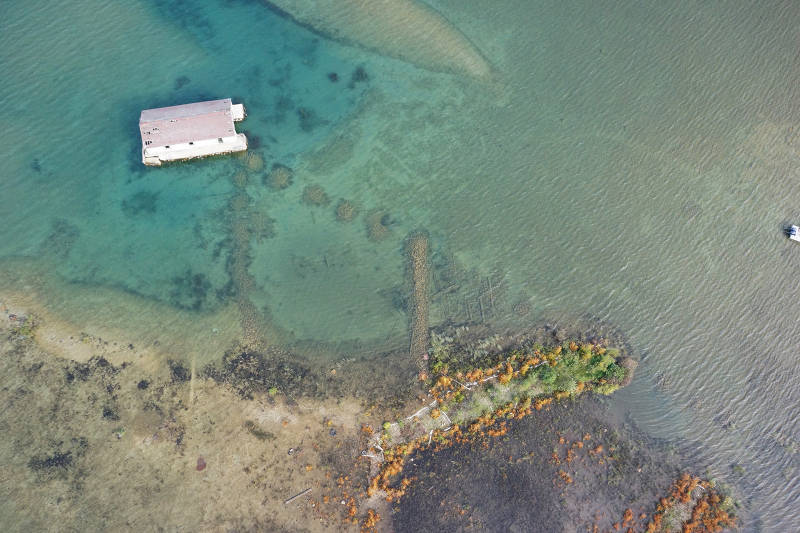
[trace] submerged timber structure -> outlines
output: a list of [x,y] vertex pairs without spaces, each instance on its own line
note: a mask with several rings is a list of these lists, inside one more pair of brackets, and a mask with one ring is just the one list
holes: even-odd
[[244,134],[235,132],[234,122],[242,121],[246,116],[243,104],[233,104],[230,98],[145,110],[141,112],[139,125],[142,139],[142,160],[145,165],[160,166],[163,162],[185,160],[213,155],[244,151],[247,149],[247,140]]

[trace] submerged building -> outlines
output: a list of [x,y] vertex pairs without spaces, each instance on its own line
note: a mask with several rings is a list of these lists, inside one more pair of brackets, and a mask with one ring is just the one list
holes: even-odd
[[219,154],[244,151],[247,149],[247,140],[244,134],[235,132],[234,122],[242,121],[246,116],[243,104],[233,104],[230,98],[145,110],[141,112],[139,123],[142,141],[142,160],[145,165],[160,166],[163,162],[183,160]]

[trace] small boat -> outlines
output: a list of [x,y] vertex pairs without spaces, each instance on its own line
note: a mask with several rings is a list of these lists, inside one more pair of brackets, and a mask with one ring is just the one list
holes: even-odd
[[796,225],[791,225],[787,230],[787,234],[790,240],[800,242],[800,228]]

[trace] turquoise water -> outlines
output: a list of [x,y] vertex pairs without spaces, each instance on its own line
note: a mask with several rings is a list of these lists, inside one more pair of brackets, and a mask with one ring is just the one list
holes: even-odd
[[[239,158],[219,158],[149,170],[140,165],[137,122],[140,109],[227,96],[245,103],[249,116],[242,125],[269,169],[275,162],[294,169],[293,184],[278,192],[262,183],[263,170],[252,174],[245,188],[250,213],[272,221],[271,230],[250,240],[248,271],[254,282],[246,295],[268,322],[269,342],[340,357],[360,351],[400,349],[407,345],[403,241],[413,230],[427,231],[434,254],[432,323],[476,321],[503,328],[587,314],[620,327],[642,359],[640,377],[616,398],[651,435],[687,438],[715,476],[737,483],[754,513],[751,528],[782,532],[797,520],[796,502],[800,493],[797,358],[793,332],[800,309],[795,274],[800,252],[781,235],[781,224],[800,219],[800,198],[795,192],[800,149],[796,48],[800,7],[793,3],[595,2],[501,2],[488,7],[447,0],[430,2],[471,40],[495,69],[493,80],[481,81],[424,70],[382,54],[327,40],[255,1],[113,3],[97,0],[76,5],[9,1],[0,5],[0,124],[6,132],[0,151],[0,270],[35,269],[35,289],[44,306],[89,330],[109,325],[133,330],[143,313],[170,316],[162,335],[178,339],[198,316],[218,320],[217,329],[232,332],[236,320],[225,312],[237,299],[231,272],[234,177],[244,164]],[[332,200],[319,207],[302,202],[304,187],[319,184]],[[353,222],[337,221],[335,206],[344,197],[359,211]],[[369,225],[382,220],[388,233],[381,241],[369,238]],[[125,310],[107,312],[108,300],[126,301]],[[735,478],[732,464],[743,465],[747,478]],[[353,82],[358,67],[368,79]],[[34,290],[6,285],[4,291]],[[198,354],[211,361],[218,353]]]

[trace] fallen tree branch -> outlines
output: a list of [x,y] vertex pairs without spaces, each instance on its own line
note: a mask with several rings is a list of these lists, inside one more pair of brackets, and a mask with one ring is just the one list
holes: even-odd
[[313,488],[308,488],[291,497],[284,501],[284,504],[288,504],[297,499],[311,492]]

